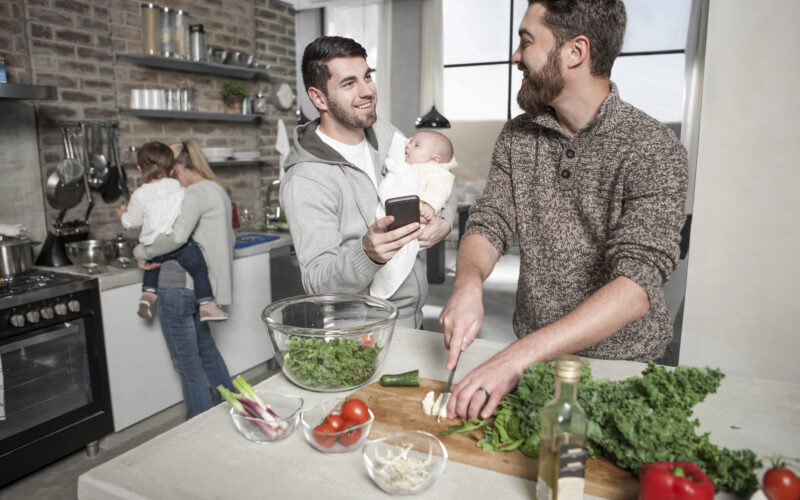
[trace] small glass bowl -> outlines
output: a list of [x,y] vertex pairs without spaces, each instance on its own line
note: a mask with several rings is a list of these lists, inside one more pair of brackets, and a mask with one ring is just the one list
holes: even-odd
[[[302,397],[263,390],[256,390],[256,392],[280,419],[270,424],[261,419],[245,416],[238,412],[235,408],[231,407],[230,414],[238,431],[251,442],[265,444],[282,440],[291,435],[295,430],[303,404]],[[274,433],[265,431],[263,426],[268,426],[268,430],[278,427]]]
[[374,421],[374,414],[369,410],[370,419],[357,426],[352,426],[345,430],[329,434],[322,434],[314,430],[318,425],[322,424],[326,416],[332,413],[340,413],[341,405],[347,400],[341,399],[324,402],[319,405],[301,412],[301,427],[306,441],[315,449],[326,454],[339,454],[351,452],[359,449],[366,440]]
[[[362,455],[365,466],[370,477],[376,485],[389,494],[402,496],[422,493],[433,485],[444,470],[447,460],[447,450],[438,438],[426,432],[420,431],[405,431],[379,439],[370,441],[363,446]],[[402,469],[390,464],[404,462]]]

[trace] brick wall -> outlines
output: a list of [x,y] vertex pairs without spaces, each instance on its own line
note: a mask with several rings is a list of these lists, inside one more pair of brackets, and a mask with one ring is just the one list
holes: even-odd
[[[0,4],[0,52],[5,58],[10,82],[58,86],[59,100],[36,102],[40,163],[43,175],[64,157],[61,134],[54,120],[119,120],[122,161],[134,161],[128,148],[153,140],[169,143],[191,138],[203,146],[226,146],[241,150],[259,150],[267,162],[264,166],[220,167],[215,172],[233,188],[232,200],[240,207],[254,208],[259,222],[264,211],[266,189],[270,181],[277,176],[277,155],[273,148],[277,121],[281,117],[289,128],[295,124],[293,111],[280,112],[270,104],[261,123],[206,122],[174,119],[144,119],[118,115],[117,108],[129,106],[131,88],[171,89],[188,80],[194,83],[197,110],[223,112],[222,102],[218,92],[228,78],[147,68],[116,60],[116,53],[142,53],[142,29],[141,2],[134,0],[3,0]],[[254,54],[257,62],[269,64],[272,76],[290,82],[295,89],[294,10],[290,5],[274,0],[162,0],[159,5],[189,11],[191,24],[204,23],[208,45]],[[93,192],[95,205],[90,218],[92,237],[107,238],[122,230],[113,210],[123,201],[105,204],[97,192]],[[268,95],[270,83],[239,80],[254,94],[261,88]],[[67,212],[65,220],[82,219],[86,206],[84,202]],[[134,189],[141,181],[135,168],[127,168],[129,188]],[[57,211],[46,205],[48,224],[55,220]]]

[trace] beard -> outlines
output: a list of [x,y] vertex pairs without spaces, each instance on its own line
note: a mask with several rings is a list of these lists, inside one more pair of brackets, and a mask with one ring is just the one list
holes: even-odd
[[352,108],[345,108],[341,106],[333,100],[328,100],[328,110],[333,118],[340,124],[349,128],[358,129],[362,129],[372,125],[376,122],[377,118],[375,109],[376,99],[372,99],[372,107],[369,113],[365,115],[360,115]]
[[565,81],[561,73],[561,63],[558,49],[553,47],[544,66],[539,72],[529,72],[527,77],[523,78],[522,85],[517,96],[517,103],[523,110],[533,116],[539,115],[547,110],[554,99],[558,96],[565,86]]

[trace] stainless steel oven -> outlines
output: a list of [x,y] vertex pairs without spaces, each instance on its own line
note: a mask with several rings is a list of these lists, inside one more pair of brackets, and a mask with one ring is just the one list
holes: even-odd
[[89,277],[35,270],[0,282],[0,487],[85,446],[95,452],[98,439],[113,431],[98,284],[97,280]]

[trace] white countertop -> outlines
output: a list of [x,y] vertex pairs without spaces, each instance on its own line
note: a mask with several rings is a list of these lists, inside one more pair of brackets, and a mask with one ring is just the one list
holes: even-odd
[[[339,499],[388,497],[371,482],[363,466],[360,452],[331,457],[317,452],[306,443],[299,429],[285,440],[269,445],[252,444],[239,435],[230,418],[228,404],[223,404],[80,476],[77,494],[81,500],[114,499],[235,498],[239,499],[286,498],[314,498]],[[714,444],[736,449],[751,448],[760,456],[779,454],[796,456],[800,447],[800,429],[795,425],[800,408],[800,385],[728,376],[722,382],[720,390],[695,407],[695,414],[703,424],[700,431],[709,431]],[[418,498],[467,498],[528,499],[533,497],[535,482],[449,460],[441,479]],[[444,367],[446,357],[441,334],[397,328],[382,373],[396,373],[418,368],[422,377],[445,380],[448,373]],[[456,380],[506,345],[479,339],[461,356]],[[645,365],[632,362],[591,360],[594,378],[620,379],[640,373]],[[338,396],[302,390],[279,373],[257,387],[302,395],[307,407]]]
[[[93,276],[98,278],[100,290],[104,291],[141,282],[142,278],[142,270],[135,266],[124,269],[111,265],[106,265],[104,271],[96,274],[88,274],[86,270],[79,266],[66,266],[55,268],[48,267],[43,269],[67,273]],[[245,258],[250,256],[257,255],[279,248],[292,244],[291,235],[287,232],[272,234],[279,237],[278,239],[234,250],[234,259]],[[259,231],[238,230],[236,235],[251,233],[267,234]]]

